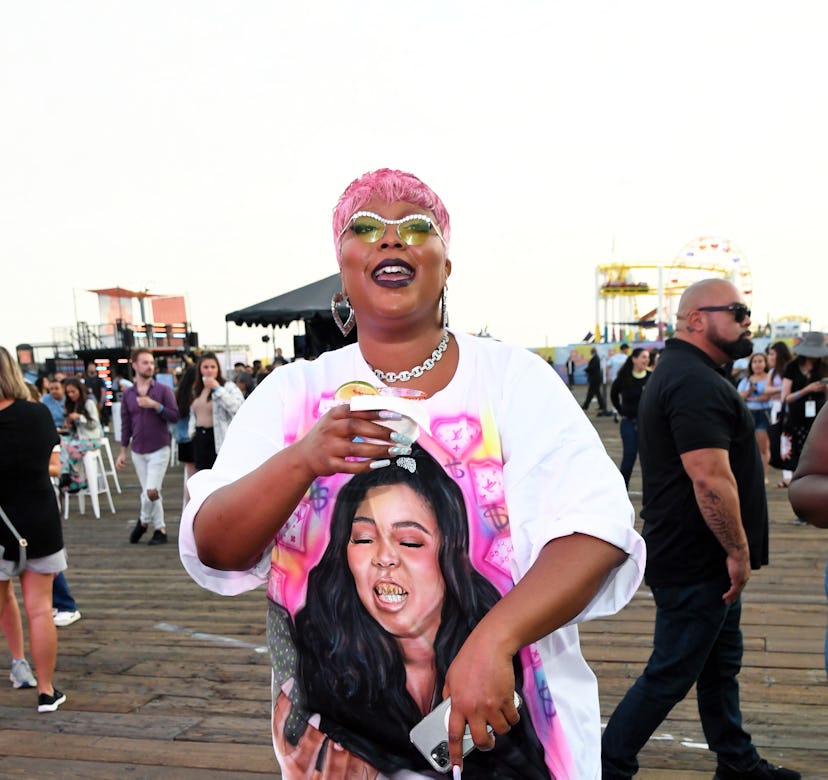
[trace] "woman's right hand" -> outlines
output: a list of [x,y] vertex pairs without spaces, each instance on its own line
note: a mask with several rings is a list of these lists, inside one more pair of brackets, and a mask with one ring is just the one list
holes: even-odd
[[[335,406],[322,416],[306,435],[292,445],[296,456],[300,458],[312,479],[337,473],[359,474],[369,471],[375,463],[407,453],[399,450],[401,445],[390,440],[392,430],[376,422],[378,411],[353,412],[346,403]],[[393,452],[388,451],[393,447],[398,448]]]

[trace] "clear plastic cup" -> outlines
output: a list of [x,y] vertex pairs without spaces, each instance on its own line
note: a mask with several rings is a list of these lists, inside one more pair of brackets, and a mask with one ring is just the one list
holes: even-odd
[[[423,392],[407,390],[403,388],[382,388],[378,395],[364,395],[354,396],[349,403],[352,411],[373,411],[386,410],[396,412],[401,415],[401,419],[395,420],[376,418],[375,422],[408,437],[413,441],[418,437],[421,428],[430,434],[430,420],[425,406],[417,402],[427,397]],[[385,390],[393,391],[386,394]]]

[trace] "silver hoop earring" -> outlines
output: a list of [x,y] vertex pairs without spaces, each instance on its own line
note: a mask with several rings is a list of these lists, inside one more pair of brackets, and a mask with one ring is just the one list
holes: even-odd
[[[343,336],[347,337],[350,332],[353,328],[355,323],[355,316],[354,311],[346,294],[341,292],[336,292],[331,299],[331,312],[333,319]],[[346,320],[343,324],[338,308],[341,305],[347,307],[348,311]]]
[[444,330],[448,328],[449,322],[446,303],[447,293],[447,288],[444,286],[442,293],[441,300],[441,307],[442,325]]

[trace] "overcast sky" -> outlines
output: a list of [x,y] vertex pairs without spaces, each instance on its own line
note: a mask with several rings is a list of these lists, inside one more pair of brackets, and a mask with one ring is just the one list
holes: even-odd
[[[116,285],[187,297],[190,318],[203,343],[224,343],[224,314],[336,272],[330,227],[331,209],[346,184],[367,170],[388,166],[414,171],[440,194],[452,215],[451,325],[531,347],[578,341],[595,323],[595,267],[605,262],[671,263],[698,236],[720,236],[734,243],[752,275],[754,320],[796,314],[811,317],[815,328],[828,329],[826,305],[828,142],[828,6],[822,1],[701,0],[693,3],[421,0],[417,3],[335,0],[320,2],[52,2],[0,0],[0,256],[3,268],[0,344],[50,341],[53,327],[99,321],[95,296],[85,290]],[[230,326],[230,341],[254,344],[253,357],[262,356],[261,330]],[[277,332],[290,355],[293,329]]]

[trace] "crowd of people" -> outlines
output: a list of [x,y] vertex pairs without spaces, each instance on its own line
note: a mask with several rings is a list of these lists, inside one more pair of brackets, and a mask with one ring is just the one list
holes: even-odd
[[[797,524],[825,525],[826,452],[824,447],[825,403],[828,396],[828,349],[823,332],[805,332],[791,351],[785,341],[771,342],[764,352],[752,352],[749,334],[750,312],[734,287],[721,279],[690,286],[680,301],[675,333],[658,356],[659,372],[647,348],[624,345],[605,362],[606,375],[611,375],[613,358],[620,364],[610,390],[611,403],[620,425],[623,453],[619,468],[627,485],[640,447],[644,529],[648,558],[645,581],[652,590],[657,613],[652,655],[645,670],[611,716],[603,736],[603,779],[630,778],[637,770],[637,754],[673,706],[695,685],[700,715],[708,745],[718,756],[717,778],[797,778],[798,772],[770,765],[760,757],[741,723],[737,679],[742,651],[739,596],[752,570],[768,563],[768,538],[765,490],[771,465],[781,470],[780,489],[795,485],[790,494]],[[599,383],[604,375],[593,347],[584,407],[597,397],[601,416],[607,415]],[[575,361],[566,367],[572,384]],[[825,666],[828,674],[828,637]]]
[[[108,429],[103,428],[111,407],[105,404],[105,386],[93,362],[75,376],[56,373],[40,377],[36,383],[28,383],[6,349],[0,349],[0,506],[11,524],[0,524],[0,625],[11,655],[10,682],[14,688],[38,688],[38,712],[58,710],[67,697],[52,684],[57,654],[57,628],[69,627],[82,617],[65,576],[67,561],[62,541],[60,508],[67,495],[89,488],[84,471],[84,455],[103,446]],[[118,394],[121,405],[121,451],[116,465],[123,466],[130,450],[140,486],[139,518],[129,537],[135,543],[152,523],[151,546],[167,542],[160,488],[170,457],[171,435],[179,440],[178,452],[187,477],[194,474],[196,461],[186,443],[192,430],[210,428],[210,448],[200,449],[201,467],[209,467],[221,445],[226,428],[245,396],[234,382],[224,382],[214,353],[202,353],[197,364],[186,361],[178,373],[169,372],[163,358],[156,362],[151,350],[137,349],[131,355],[132,380],[119,377]],[[12,583],[14,574],[20,577],[34,669],[25,656],[23,617]],[[21,558],[12,527],[27,541],[22,570],[16,572]],[[201,386],[196,388],[195,375],[202,376]]]
[[[786,342],[780,340],[768,344],[765,350],[724,364],[723,375],[735,386],[751,415],[762,464],[765,485],[771,485],[770,467],[777,469],[781,475],[773,485],[777,488],[788,488],[813,422],[828,398],[828,349],[822,331],[805,332],[792,351]],[[619,422],[623,451],[619,467],[628,487],[638,453],[638,407],[644,389],[663,350],[641,346],[636,347],[630,352],[629,344],[623,343],[617,350],[610,348],[608,357],[601,359],[596,348],[591,348],[591,357],[586,365],[587,389],[582,408],[587,411],[593,398],[598,401],[598,417],[612,416]],[[576,355],[571,355],[565,365],[570,388],[575,388]],[[610,405],[604,401],[608,391]],[[794,522],[804,524],[798,517]]]
[[[674,335],[661,351],[623,348],[606,373],[594,349],[584,410],[596,399],[600,416],[616,415],[621,425],[624,455],[614,476],[587,420],[552,370],[499,343],[469,337],[448,327],[446,288],[451,270],[448,215],[437,194],[411,174],[381,169],[351,183],[335,207],[333,233],[343,289],[332,299],[332,313],[344,334],[357,321],[358,342],[282,372],[241,408],[212,467],[193,476],[179,536],[182,563],[203,587],[229,596],[266,583],[272,674],[273,744],[284,776],[424,777],[431,766],[472,777],[632,778],[638,752],[670,709],[696,684],[701,719],[721,780],[795,780],[800,774],[762,759],[742,723],[737,681],[742,652],[740,596],[753,571],[769,562],[763,415],[777,399],[783,406],[813,392],[817,368],[801,364],[810,381],[786,393],[766,356],[754,360],[742,394],[730,380],[729,364],[751,356],[750,311],[733,285],[720,279],[696,283],[682,296]],[[653,592],[657,613],[652,657],[599,738],[596,693],[571,630],[579,621],[622,608],[643,576]],[[451,701],[443,742],[421,756],[409,739],[409,731],[447,696]],[[631,524],[626,491],[639,449],[644,487],[644,549]],[[382,398],[416,394],[416,405],[433,424],[402,436],[393,427],[402,407]],[[375,388],[372,413],[336,400],[342,384]],[[251,494],[269,499],[247,503],[242,516],[234,510]],[[463,729],[479,751],[461,751]],[[600,386],[610,376],[611,412]],[[493,551],[506,542],[506,559]]]
[[[431,777],[433,768],[472,778],[630,778],[638,771],[638,753],[673,707],[695,686],[699,715],[719,780],[797,780],[799,773],[763,760],[742,722],[738,677],[742,659],[741,596],[753,571],[770,563],[766,492],[774,419],[787,437],[792,504],[802,520],[825,526],[827,350],[823,333],[807,333],[787,356],[782,342],[754,355],[749,308],[730,281],[710,278],[687,287],[679,303],[675,332],[660,352],[624,344],[604,368],[594,348],[583,411],[551,367],[522,349],[450,329],[446,293],[451,270],[449,213],[436,193],[412,174],[384,169],[364,175],[347,186],[334,209],[333,234],[342,285],[330,309],[344,335],[358,321],[358,341],[309,361],[297,361],[274,373],[240,364],[225,378],[217,355],[207,352],[175,374],[157,365],[151,349],[138,348],[131,355],[132,378],[121,399],[119,469],[131,458],[140,487],[140,513],[128,539],[135,544],[151,529],[150,546],[167,543],[162,487],[174,442],[188,479],[178,541],[182,564],[200,585],[226,595],[267,586],[267,641],[271,656],[273,745],[284,777]],[[38,688],[38,711],[54,712],[67,698],[53,683],[58,641],[52,602],[66,564],[55,486],[82,490],[81,456],[103,436],[101,404],[91,382],[54,377],[32,398],[8,352],[0,350],[0,503],[10,520],[0,528],[0,616],[13,655],[12,685]],[[652,591],[656,612],[652,656],[601,732],[597,681],[580,652],[577,624],[622,610],[643,580]],[[594,397],[601,415],[617,417],[624,448],[620,467],[613,464],[586,413]],[[409,738],[413,728],[445,699],[451,699],[443,734],[422,749]],[[21,578],[34,668],[28,667],[12,619],[21,620],[10,580]],[[637,533],[627,489],[638,458],[643,485],[642,534]],[[17,546],[13,525],[29,536],[28,548]],[[745,375],[734,380],[731,366],[746,359]],[[367,394],[371,405],[353,404],[352,397]]]
[[[462,767],[467,777],[596,777],[600,772],[600,717],[596,682],[579,649],[577,622],[615,612],[633,596],[643,573],[644,549],[623,482],[595,430],[551,367],[525,350],[449,328],[446,289],[451,270],[449,216],[439,197],[414,175],[383,169],[355,180],[343,193],[334,212],[333,235],[343,285],[332,301],[332,313],[344,334],[358,324],[358,343],[280,369],[241,406],[213,466],[192,476],[179,534],[182,562],[198,583],[227,595],[268,584],[268,636],[273,672],[273,742],[284,777],[419,777],[435,765],[410,742],[409,731],[446,696],[452,698],[441,768]],[[401,422],[401,414],[389,408],[358,412],[335,398],[338,387],[379,387],[380,399],[406,400],[432,421],[433,430],[405,433],[381,423]],[[478,749],[462,757],[462,736],[467,726]]]

